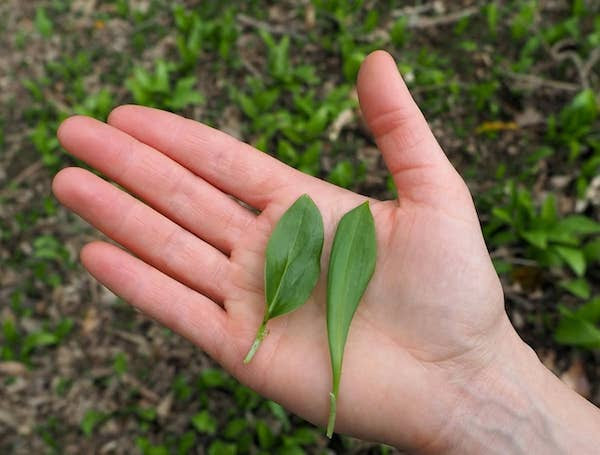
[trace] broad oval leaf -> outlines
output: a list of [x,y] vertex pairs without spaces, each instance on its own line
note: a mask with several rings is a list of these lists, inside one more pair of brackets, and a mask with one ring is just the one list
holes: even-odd
[[352,318],[374,272],[377,250],[374,220],[367,201],[344,215],[338,225],[334,239],[329,264],[327,295],[327,327],[333,379],[333,391],[331,395],[330,418],[327,431],[328,437],[332,435],[335,419],[335,410],[340,379],[344,349]]
[[305,303],[312,292],[320,275],[320,260],[324,236],[323,222],[320,212],[312,200],[308,195],[303,195],[286,211],[277,224],[269,240],[266,251],[265,274],[265,290],[268,319],[290,312]]
[[299,197],[280,219],[274,229],[267,244],[265,266],[265,287],[266,309],[262,324],[259,328],[256,339],[244,361],[248,364],[266,333],[266,324],[270,319],[290,312],[304,304],[311,294],[320,275],[320,261],[323,244],[324,234],[322,217],[317,207],[309,196],[305,194]]

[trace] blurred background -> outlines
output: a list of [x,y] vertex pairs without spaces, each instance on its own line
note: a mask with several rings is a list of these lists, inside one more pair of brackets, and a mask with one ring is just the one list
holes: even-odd
[[507,311],[518,331],[550,369],[586,398],[600,405],[600,134],[598,95],[600,84],[600,3],[593,0],[434,1],[306,0],[289,1],[97,0],[0,0],[0,454],[82,453],[207,454],[396,453],[390,448],[339,436],[327,440],[323,432],[237,383],[188,342],[142,316],[88,276],[78,262],[79,247],[100,235],[60,206],[50,192],[51,177],[62,167],[79,164],[61,149],[54,134],[61,120],[76,113],[104,119],[115,105],[135,102],[177,112],[221,129],[307,173],[370,196],[393,199],[396,191],[359,113],[354,84],[359,65],[368,52],[382,47],[394,55],[407,83],[443,147],[472,190],[489,250],[504,286]]

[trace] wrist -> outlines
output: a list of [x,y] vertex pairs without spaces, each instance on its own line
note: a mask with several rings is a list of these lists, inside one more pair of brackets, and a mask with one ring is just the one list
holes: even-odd
[[446,443],[442,450],[433,450],[438,453],[593,453],[600,445],[600,410],[571,390],[542,365],[534,351],[519,338],[511,325],[509,330],[505,331],[502,342],[497,344],[498,353],[492,361],[468,382],[457,384],[455,390],[457,404],[448,425]]

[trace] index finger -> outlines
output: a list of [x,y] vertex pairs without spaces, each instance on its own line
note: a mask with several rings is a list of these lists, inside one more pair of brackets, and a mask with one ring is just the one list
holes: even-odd
[[319,192],[323,195],[339,194],[340,188],[302,173],[290,167],[253,147],[209,126],[168,112],[146,107],[128,105],[116,108],[109,117],[108,123],[163,153],[211,183],[216,187],[258,209],[262,210],[276,198],[291,192],[295,194]]

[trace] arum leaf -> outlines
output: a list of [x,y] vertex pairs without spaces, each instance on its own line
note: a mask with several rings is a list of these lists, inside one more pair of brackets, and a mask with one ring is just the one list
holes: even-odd
[[313,290],[320,275],[320,260],[324,235],[322,218],[318,209],[312,200],[308,195],[302,195],[282,216],[275,227],[268,242],[266,250],[265,275],[265,287],[266,307],[264,317],[254,342],[243,363],[249,363],[266,334],[266,326],[269,319],[291,312],[306,302]]
[[558,255],[563,260],[568,264],[578,277],[585,275],[586,263],[585,258],[583,253],[580,249],[564,246],[555,246],[554,250]]
[[521,232],[521,236],[528,242],[533,245],[544,250],[547,246],[547,235],[545,231],[539,230],[531,230],[529,231],[525,231]]
[[567,314],[563,316],[559,322],[554,334],[554,338],[558,343],[567,345],[576,346],[592,349],[600,349],[600,330],[590,322],[572,315]]
[[576,235],[585,235],[599,233],[600,231],[600,224],[592,219],[582,215],[570,215],[558,222],[557,229]]
[[595,298],[580,307],[574,312],[574,316],[587,321],[592,324],[596,324],[600,322],[600,298]]
[[579,298],[586,299],[590,298],[591,291],[590,287],[587,281],[583,278],[579,278],[573,280],[563,281],[559,283],[560,286]]
[[365,202],[343,216],[337,228],[330,257],[328,277],[327,300],[327,323],[333,382],[333,390],[330,394],[331,404],[327,432],[328,438],[332,436],[335,423],[336,405],[339,387],[344,349],[351,321],[374,271],[376,260],[376,241],[374,221],[368,203]]

